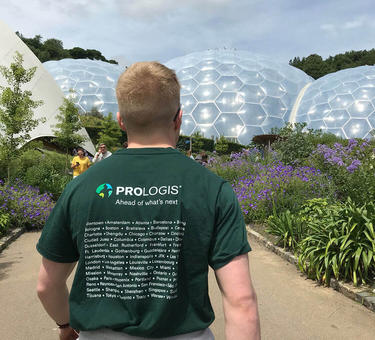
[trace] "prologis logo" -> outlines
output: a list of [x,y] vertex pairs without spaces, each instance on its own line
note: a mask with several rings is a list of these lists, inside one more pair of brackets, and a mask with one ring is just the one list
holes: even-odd
[[106,197],[110,197],[113,191],[113,189],[111,185],[107,183],[102,183],[104,184],[99,185],[96,190],[96,193],[102,198]]

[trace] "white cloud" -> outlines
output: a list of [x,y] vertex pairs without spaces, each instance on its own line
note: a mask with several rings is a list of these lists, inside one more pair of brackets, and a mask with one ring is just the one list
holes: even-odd
[[359,19],[361,20],[349,21],[351,22],[346,22],[343,26],[344,29],[351,29],[358,28],[364,25],[364,23],[363,19]]

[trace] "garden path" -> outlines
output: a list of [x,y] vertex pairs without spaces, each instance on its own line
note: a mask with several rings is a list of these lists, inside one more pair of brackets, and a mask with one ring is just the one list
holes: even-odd
[[[293,265],[288,263],[250,239],[254,251],[250,253],[251,269],[254,283],[258,295],[262,332],[262,339],[276,340],[313,339],[352,339],[371,340],[375,339],[375,314],[362,306],[331,289],[318,286],[312,281],[304,278]],[[57,339],[57,331],[55,325],[44,312],[35,293],[37,274],[40,262],[40,257],[34,248],[40,233],[26,233],[0,254],[0,339],[9,340],[46,340]],[[210,276],[210,294],[217,318],[212,328],[217,340],[223,340],[224,319],[222,311],[220,294],[211,271]]]

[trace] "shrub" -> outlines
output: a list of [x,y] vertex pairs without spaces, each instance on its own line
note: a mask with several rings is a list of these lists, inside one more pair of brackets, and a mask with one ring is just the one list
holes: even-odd
[[37,229],[42,228],[54,205],[50,194],[46,193],[40,194],[39,189],[33,187],[28,185],[24,185],[20,180],[16,180],[14,184],[4,184],[4,182],[0,180],[0,207],[1,211],[10,216],[9,224],[13,227],[25,227],[29,229]]
[[9,214],[1,212],[0,213],[0,237],[6,233],[9,227],[9,222],[10,218]]
[[266,224],[267,226],[265,231],[269,233],[278,237],[277,245],[283,244],[283,248],[288,248],[296,252],[299,243],[306,235],[306,224],[296,215],[290,214],[292,213],[288,210],[284,211],[279,214],[272,215],[267,219]]
[[44,150],[40,151],[36,150],[26,150],[20,157],[11,163],[12,175],[11,182],[14,182],[16,178],[20,179],[24,183],[34,187],[38,187],[41,193],[47,192],[52,194],[56,201],[67,184],[71,179],[71,176],[67,173],[65,155],[54,152]]
[[332,197],[334,193],[330,182],[325,175],[321,173],[318,169],[306,167],[299,167],[294,169],[292,166],[287,166],[279,162],[268,165],[262,165],[258,163],[254,166],[253,173],[240,178],[234,183],[233,187],[244,213],[246,222],[263,221],[270,215],[284,211],[289,210],[293,213],[298,211],[306,200],[316,197]]
[[[309,235],[300,242],[300,254],[298,259],[300,269],[306,273],[310,277],[329,285],[332,275],[337,279],[351,280],[355,286],[361,283],[368,283],[370,278],[375,272],[375,235],[373,222],[375,221],[375,204],[370,202],[358,207],[349,197],[345,204],[339,205],[326,205],[320,214],[308,222]],[[325,215],[325,218],[318,218]]]
[[318,145],[317,149],[313,152],[310,162],[311,166],[317,167],[329,175],[336,187],[338,198],[344,201],[349,197],[358,204],[364,204],[368,201],[375,200],[375,180],[374,171],[375,165],[374,146],[367,142],[351,139],[346,146],[340,143],[335,143],[333,147],[329,147],[326,145]]

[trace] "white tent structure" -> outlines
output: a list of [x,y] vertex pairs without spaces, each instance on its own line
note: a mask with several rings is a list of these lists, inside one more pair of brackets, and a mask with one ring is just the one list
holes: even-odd
[[[12,62],[16,51],[20,52],[23,56],[24,60],[24,68],[37,67],[36,73],[31,81],[24,87],[33,93],[33,99],[43,101],[43,105],[34,110],[34,118],[45,117],[45,122],[38,125],[35,129],[30,132],[31,140],[41,137],[54,137],[53,128],[58,122],[55,117],[59,112],[59,108],[63,102],[64,94],[49,72],[44,68],[38,58],[33,53],[11,29],[4,23],[0,21],[0,65],[8,67]],[[86,129],[81,129],[80,134],[86,137],[86,141],[81,146],[91,153],[95,154],[95,148],[88,136]],[[0,75],[0,86],[7,86],[6,80]]]

